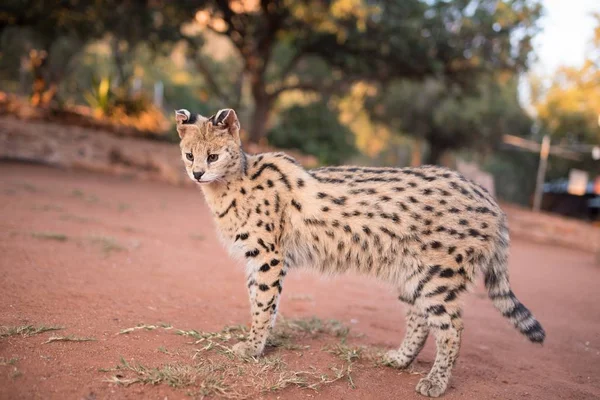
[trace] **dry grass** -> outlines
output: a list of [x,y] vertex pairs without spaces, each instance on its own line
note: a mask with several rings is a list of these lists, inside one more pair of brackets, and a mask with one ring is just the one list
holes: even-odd
[[364,347],[349,346],[343,343],[340,343],[333,346],[326,346],[323,350],[338,357],[343,361],[351,363],[360,359],[363,353]]
[[278,325],[275,330],[275,333],[280,332],[291,332],[297,334],[307,334],[311,336],[316,336],[322,334],[332,335],[336,337],[345,338],[348,336],[350,329],[338,321],[332,320],[324,321],[314,316],[308,319],[287,319],[282,316],[280,316]]
[[32,210],[37,211],[63,211],[63,209],[61,206],[50,204],[45,204],[43,205],[36,205],[32,206]]
[[54,342],[87,342],[94,341],[98,340],[92,337],[77,337],[73,335],[70,335],[66,336],[52,336],[46,341],[42,344],[46,344]]
[[86,201],[92,203],[96,203],[99,201],[98,200],[97,196],[93,195],[89,195],[80,189],[74,189],[71,193],[72,196]]
[[106,236],[90,236],[89,239],[91,243],[100,246],[103,253],[107,256],[114,252],[118,252],[125,251],[127,248],[120,244],[115,238]]
[[[215,397],[234,399],[252,398],[292,387],[316,391],[324,386],[343,380],[347,380],[349,387],[355,387],[352,375],[353,369],[364,353],[364,348],[344,344],[350,330],[338,321],[324,321],[315,317],[307,319],[289,319],[281,318],[269,340],[269,345],[281,349],[304,350],[311,346],[298,344],[294,342],[317,339],[321,337],[341,339],[342,343],[327,347],[323,349],[342,360],[342,364],[326,367],[323,371],[311,366],[302,370],[291,369],[284,360],[285,352],[257,358],[239,358],[232,350],[232,344],[247,338],[248,330],[245,326],[228,326],[217,332],[175,329],[168,324],[156,325],[141,324],[132,328],[123,329],[119,334],[129,334],[142,330],[154,330],[158,329],[173,330],[175,334],[191,339],[188,343],[195,346],[190,362],[169,363],[156,367],[149,367],[140,363],[128,362],[123,358],[115,368],[100,370],[113,373],[106,381],[115,384],[126,386],[134,384],[165,384],[178,388],[189,388],[188,394],[198,398]],[[163,347],[159,347],[158,351],[167,354],[172,354]]]
[[62,221],[71,221],[79,223],[89,223],[94,221],[93,219],[72,214],[62,214],[59,219]]
[[170,324],[166,323],[161,323],[157,325],[139,324],[134,327],[128,328],[122,330],[117,333],[119,335],[124,334],[128,334],[135,331],[142,330],[150,331],[161,328],[167,330],[173,329],[173,328]]
[[16,358],[6,359],[7,358],[0,357],[0,366],[11,366],[15,365],[18,361],[20,359]]
[[292,386],[305,389],[315,390],[344,378],[349,378],[350,367],[331,368],[330,373],[313,370],[305,371],[298,371],[290,370],[280,357],[267,357],[241,364],[237,361],[221,357],[217,359],[196,359],[190,364],[179,363],[165,364],[159,367],[148,367],[138,363],[131,363],[122,358],[115,368],[102,370],[102,372],[114,372],[105,382],[126,386],[137,384],[164,384],[176,388],[194,388],[190,393],[195,397],[204,398],[213,396],[231,399],[241,399],[254,398],[262,394],[279,391]]
[[3,338],[13,336],[17,336],[28,337],[50,331],[54,331],[64,329],[64,327],[60,326],[45,326],[43,325],[36,327],[32,325],[25,325],[21,326],[0,326],[0,338]]
[[41,239],[42,240],[50,240],[64,242],[68,240],[68,236],[64,234],[53,232],[34,232],[31,234],[33,238]]

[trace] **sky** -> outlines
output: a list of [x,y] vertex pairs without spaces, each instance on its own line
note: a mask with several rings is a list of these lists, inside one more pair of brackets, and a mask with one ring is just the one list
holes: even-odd
[[550,74],[558,67],[562,65],[577,66],[582,64],[585,54],[593,35],[594,21],[590,15],[593,12],[600,12],[600,0],[544,0],[545,15],[541,21],[542,31],[534,41],[534,46],[538,59],[533,66],[534,72],[544,75]]

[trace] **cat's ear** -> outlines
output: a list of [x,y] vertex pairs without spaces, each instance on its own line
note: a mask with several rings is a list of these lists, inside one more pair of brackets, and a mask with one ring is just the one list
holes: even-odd
[[184,109],[180,109],[175,111],[175,118],[177,126],[177,132],[182,139],[190,129],[194,126],[193,115],[188,110]]
[[178,125],[182,124],[189,120],[191,115],[191,114],[188,110],[184,109],[180,109],[175,111],[175,118]]
[[240,124],[236,112],[232,109],[222,109],[217,112],[213,118],[213,125],[221,129],[226,129],[228,133],[232,136],[237,143],[240,144],[240,138],[239,134],[240,128]]

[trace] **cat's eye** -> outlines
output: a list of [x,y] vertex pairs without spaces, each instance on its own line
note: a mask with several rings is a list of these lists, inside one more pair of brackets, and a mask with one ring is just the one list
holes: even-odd
[[207,158],[207,161],[210,163],[214,162],[218,160],[218,155],[216,154],[209,154]]
[[186,157],[189,161],[193,161],[194,159],[194,157],[192,153],[186,153]]

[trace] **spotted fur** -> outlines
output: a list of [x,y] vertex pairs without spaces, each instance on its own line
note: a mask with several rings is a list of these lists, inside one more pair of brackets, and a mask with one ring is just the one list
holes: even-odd
[[458,355],[463,327],[460,298],[473,284],[478,273],[483,274],[488,292],[496,308],[533,342],[543,342],[545,334],[541,326],[510,289],[507,271],[509,239],[506,218],[496,202],[486,190],[451,170],[433,166],[401,168],[329,167],[306,171],[294,159],[283,153],[248,155],[241,148],[238,119],[234,111],[226,109],[209,118],[178,110],[176,114],[183,158],[188,175],[200,184],[222,240],[232,255],[245,259],[252,320],[249,340],[236,344],[235,351],[244,355],[256,356],[261,354],[275,319],[285,276],[290,269],[311,268],[326,274],[353,272],[374,277],[390,283],[408,308],[406,336],[400,348],[387,353],[388,361],[401,368],[407,368],[422,349],[430,331],[436,339],[437,353],[432,370],[418,384],[416,390],[423,395],[437,397],[446,391],[452,367]]

